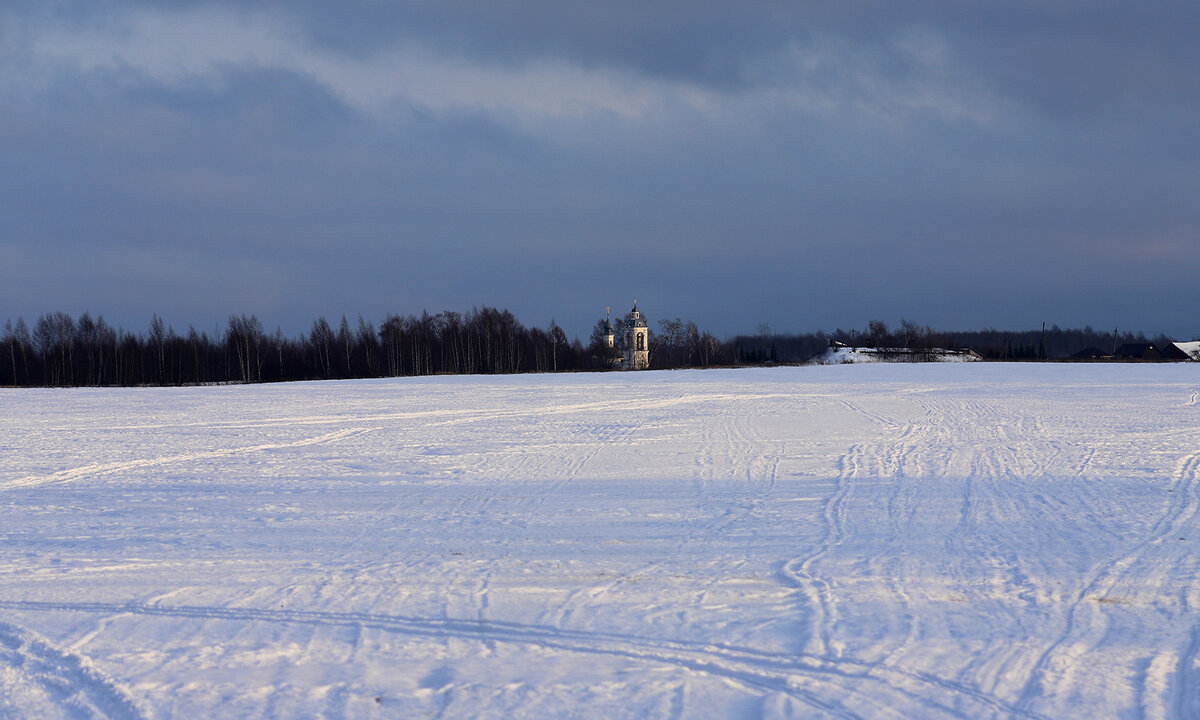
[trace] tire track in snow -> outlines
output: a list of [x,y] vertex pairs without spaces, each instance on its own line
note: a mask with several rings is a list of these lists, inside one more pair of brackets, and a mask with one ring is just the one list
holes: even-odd
[[[105,426],[105,430],[140,431],[168,429],[173,430],[184,428],[219,430],[238,430],[272,428],[283,426],[305,426],[363,424],[412,420],[443,420],[448,424],[456,422],[550,414],[569,414],[577,412],[619,409],[630,404],[616,401],[594,401],[585,403],[561,404],[523,409],[497,410],[480,410],[476,408],[450,408],[430,410],[417,410],[351,415],[311,415],[268,417],[255,420],[234,420],[218,422],[179,422]],[[665,406],[673,404],[670,398],[655,402]],[[64,427],[51,429],[75,430],[75,428]]]
[[74,612],[220,621],[310,625],[322,628],[365,628],[438,640],[453,639],[525,645],[554,650],[622,658],[683,668],[732,681],[742,686],[768,692],[781,693],[833,716],[846,719],[916,716],[933,720],[940,718],[1043,718],[987,695],[928,674],[910,672],[873,663],[831,659],[809,654],[778,654],[730,645],[665,640],[612,633],[575,631],[509,622],[428,618],[355,612],[310,611],[197,606],[162,606],[138,604],[72,603],[29,601],[0,601],[0,608],[22,612]]
[[[954,556],[966,559],[978,559],[977,554],[968,547],[973,528],[978,524],[976,516],[981,492],[979,487],[986,479],[994,479],[998,472],[999,464],[995,456],[995,451],[989,444],[997,438],[987,438],[988,444],[980,441],[986,438],[973,437],[970,441],[970,454],[963,453],[962,459],[969,458],[964,472],[956,472],[957,468],[950,467],[951,463],[942,471],[941,478],[953,474],[961,474],[962,484],[962,496],[958,514],[958,520],[945,539],[945,549]],[[979,418],[978,427],[993,429],[999,427],[1000,414],[991,406],[968,401],[962,408],[962,414]]]
[[1195,678],[1197,656],[1200,652],[1200,626],[1194,626],[1191,631],[1189,642],[1179,659],[1174,678],[1175,692],[1173,705],[1174,717],[1181,718],[1195,717],[1200,708],[1196,695]]
[[[890,485],[882,519],[897,540],[934,525],[945,524],[943,543],[947,562],[934,572],[948,582],[945,590],[934,600],[918,559],[916,576],[912,574],[914,557],[902,544],[891,545],[872,560],[870,575],[885,580],[892,604],[887,613],[889,630],[877,644],[858,651],[879,654],[891,665],[902,664],[920,650],[924,602],[969,602],[975,593],[1019,626],[1021,610],[991,598],[999,585],[1028,602],[1030,578],[1022,569],[1020,555],[1007,551],[1004,537],[980,537],[980,531],[991,526],[988,516],[1012,516],[1023,502],[1019,486],[1009,482],[1011,473],[1030,467],[1034,455],[1026,448],[1026,439],[1043,437],[1026,417],[1017,417],[1014,423],[997,405],[959,397],[941,398],[924,395],[910,398],[924,411],[893,439],[882,439],[868,446],[863,461],[867,477],[881,479]],[[961,683],[970,678],[971,687],[996,693],[1009,665],[1021,662],[1018,655],[997,664],[999,658],[989,654],[979,656],[956,675]],[[988,580],[980,587],[979,572]],[[963,422],[963,417],[975,419],[974,423]]]
[[[843,648],[832,638],[838,620],[837,602],[831,585],[816,574],[815,567],[845,541],[848,532],[846,514],[855,482],[865,473],[876,472],[880,478],[891,477],[894,483],[900,482],[896,477],[911,460],[918,442],[930,426],[931,410],[925,405],[926,422],[919,427],[912,424],[900,425],[894,419],[871,411],[859,404],[845,399],[838,399],[843,406],[877,425],[896,432],[896,437],[886,437],[866,443],[856,443],[838,459],[834,491],[825,505],[823,514],[825,533],[816,550],[808,555],[785,562],[780,572],[787,582],[797,588],[804,597],[804,607],[811,615],[808,645],[817,655],[840,658]],[[892,489],[889,507],[893,507],[898,485]],[[897,595],[902,598],[906,596],[901,589]]]
[[[782,444],[769,441],[753,424],[748,415],[704,415],[697,418],[700,441],[697,450],[692,485],[699,516],[684,523],[687,530],[675,543],[675,555],[686,553],[689,549],[703,546],[712,536],[746,520],[772,496],[778,484],[778,467],[783,455]],[[616,574],[612,581],[602,586],[575,590],[556,606],[555,612],[546,616],[554,626],[562,626],[583,600],[594,601],[597,596],[616,592],[620,587],[663,573],[664,562],[652,562],[633,571]],[[636,435],[636,427],[631,425],[607,429],[599,434],[602,441],[576,463],[570,463],[564,481],[549,488],[556,493],[574,480],[583,466],[605,447],[624,442]],[[721,581],[722,576],[713,576],[696,593],[701,599],[710,588]]]
[[[711,538],[749,515],[764,499],[766,491],[756,486],[756,497],[743,501],[743,494],[749,485],[740,483],[742,474],[750,484],[756,476],[755,467],[758,457],[752,450],[745,451],[748,433],[746,417],[739,413],[715,415],[705,412],[695,416],[697,441],[693,471],[690,476],[692,507],[680,524],[685,530],[674,540],[672,556],[679,557],[692,553],[695,548],[704,546]],[[563,607],[585,596],[594,601],[598,593],[607,594],[628,583],[670,572],[666,562],[653,561],[634,572],[621,575],[604,587],[572,592]],[[722,580],[722,575],[713,575],[693,591],[693,608],[703,606],[705,596]],[[642,620],[652,623],[665,616],[676,616],[678,608],[662,607],[646,613]],[[772,471],[765,482],[774,488],[775,476]],[[560,612],[558,620],[565,620],[565,616]]]
[[[742,443],[742,455],[749,458],[745,471],[746,482],[756,485],[760,488],[758,495],[761,500],[768,500],[776,489],[778,482],[779,463],[787,453],[786,445],[770,441],[764,434],[746,420],[739,433],[738,441]],[[771,448],[772,452],[762,452],[766,448]]]
[[170,464],[234,456],[271,450],[295,448],[334,442],[368,432],[373,428],[350,428],[287,443],[273,443],[163,456],[108,463],[99,463],[72,468],[47,475],[32,475],[0,485],[0,490],[7,490],[36,487],[49,484],[63,483],[81,479]]
[[579,453],[572,452],[563,453],[561,444],[547,447],[547,451],[552,451],[555,458],[565,461],[565,466],[560,476],[554,479],[539,494],[539,498],[535,505],[535,510],[541,507],[549,496],[561,493],[580,477],[584,469],[603,451],[628,442],[635,435],[635,426],[630,425],[597,425],[586,428],[589,439],[585,442],[577,442],[572,444],[586,447],[586,451]]
[[0,670],[10,669],[0,673],[0,716],[8,717],[9,710],[15,714],[11,717],[35,717],[55,710],[68,712],[69,716],[81,720],[102,720],[108,718],[138,720],[142,716],[129,697],[98,671],[93,668],[85,657],[61,651],[42,640],[12,625],[0,622]]
[[[1040,697],[1059,686],[1069,686],[1082,667],[1081,659],[1101,642],[1106,631],[1104,603],[1112,598],[1114,589],[1129,576],[1141,568],[1141,561],[1148,552],[1161,546],[1178,533],[1180,528],[1195,516],[1200,508],[1200,500],[1197,496],[1197,478],[1200,473],[1200,451],[1185,456],[1178,462],[1174,480],[1170,489],[1171,498],[1166,512],[1158,519],[1144,538],[1123,555],[1095,570],[1091,579],[1072,601],[1066,615],[1065,630],[1043,652],[1033,666],[1020,696],[1019,707],[1027,708]],[[1177,709],[1192,702],[1193,689],[1189,680],[1187,663],[1194,662],[1197,642],[1194,629],[1188,648],[1180,659],[1176,674]],[[1142,582],[1128,581],[1142,587],[1146,578],[1141,578]]]
[[787,561],[783,564],[781,572],[786,580],[800,591],[805,597],[805,606],[811,614],[808,644],[817,656],[834,656],[841,654],[834,648],[831,636],[833,628],[837,621],[836,604],[830,584],[813,573],[815,565],[843,542],[845,535],[845,509],[853,484],[853,479],[858,476],[863,450],[862,444],[855,444],[838,461],[835,491],[825,505],[823,515],[825,530],[824,537],[815,551],[805,556]]
[[[575,431],[587,437],[586,441],[573,441],[572,445],[587,448],[581,453],[562,453],[562,445],[548,446],[548,450],[553,449],[564,463],[563,471],[535,493],[537,497],[532,507],[534,513],[538,513],[549,498],[561,495],[580,478],[584,470],[604,451],[630,441],[635,435],[636,427],[630,420],[630,424],[589,424]],[[578,588],[572,591],[550,612],[546,613],[558,625],[565,624],[578,608],[587,606],[585,600],[599,594],[611,592],[629,581],[629,576],[623,576],[600,588]],[[483,581],[484,593],[481,597],[481,602],[487,604],[486,589],[493,571],[488,570]],[[656,563],[635,575],[653,571],[659,565]],[[480,608],[478,616],[481,620],[485,619],[486,606]]]
[[892,427],[898,425],[893,419],[870,410],[858,403],[845,399],[839,399],[839,402],[848,409],[864,417],[881,426]]
[[[530,492],[531,514],[537,514],[549,499],[562,493],[581,476],[584,469],[605,449],[625,442],[635,433],[632,425],[596,424],[573,428],[571,441],[553,445],[517,445],[505,456],[515,458],[516,462],[506,467],[509,475],[534,479],[537,484]],[[486,489],[461,498],[453,513],[459,516],[481,512],[496,498],[497,491],[502,485],[494,482],[486,485]],[[493,570],[489,567],[480,574],[477,587],[471,596],[477,618],[481,621],[486,620],[491,601],[490,595]],[[574,612],[574,602],[578,596],[573,592],[557,609],[560,620]],[[563,452],[564,447],[585,448],[580,452]],[[606,590],[610,590],[625,581],[616,579]],[[586,439],[577,439],[580,434]]]
[[[627,414],[633,411],[662,410],[683,406],[744,400],[742,395],[713,393],[709,394],[683,394],[655,399],[635,398],[568,404],[559,403],[535,407],[491,410],[459,409],[382,414],[359,417],[339,417],[320,418],[314,421],[322,424],[371,423],[399,420],[430,420],[421,426],[430,428],[497,420],[564,415],[577,415],[612,411]],[[757,395],[754,399],[785,398],[790,396],[780,393]],[[275,422],[292,422],[286,418]]]
[[[961,482],[962,496],[957,521],[945,538],[946,556],[956,558],[953,576],[965,603],[983,602],[996,614],[995,625],[1020,628],[1031,607],[1035,604],[1039,589],[1027,567],[1016,544],[1004,534],[1004,517],[1025,517],[1033,510],[1026,480],[1031,477],[1046,477],[1053,463],[1044,452],[1031,452],[1030,444],[1055,448],[1040,420],[1021,415],[1013,417],[1012,408],[991,402],[967,401],[956,408],[961,415],[974,419],[969,434],[956,436],[946,446],[958,449],[948,460],[941,478]],[[960,677],[972,677],[979,687],[995,690],[1003,686],[1022,698],[1020,680],[1033,662],[1026,652],[982,653],[961,669]]]
[[[711,515],[704,524],[704,529],[719,531],[747,518],[763,503],[768,501],[776,489],[778,481],[778,467],[784,452],[782,445],[768,440],[744,414],[731,417],[716,417],[704,424],[702,446],[697,455],[697,473],[694,479],[698,504],[705,509],[717,502],[724,502],[725,508],[719,515]],[[689,544],[707,535],[697,528],[683,540]],[[727,498],[722,501],[713,499],[718,493]]]
[[[811,579],[820,563],[850,539],[850,507],[873,513],[873,508],[859,506],[850,493],[858,480],[867,478],[890,482],[884,518],[896,538],[904,537],[909,523],[923,524],[936,509],[927,502],[939,499],[939,488],[958,489],[957,505],[945,507],[954,520],[945,536],[945,551],[953,569],[950,575],[962,593],[962,603],[982,589],[986,601],[1007,613],[1013,626],[1020,626],[1021,610],[988,597],[1000,585],[1026,603],[1030,602],[1031,581],[1017,554],[1006,552],[1004,537],[980,537],[980,531],[991,526],[984,516],[1004,516],[1019,511],[1025,500],[1020,495],[1022,484],[1007,482],[1011,476],[1042,472],[1045,465],[1028,444],[1042,442],[1046,433],[1026,417],[1009,418],[998,405],[964,398],[915,400],[925,415],[902,427],[873,412],[859,411],[861,416],[899,431],[895,434],[881,434],[851,448],[841,459],[837,478],[839,486],[826,507],[826,538],[815,554],[785,565],[783,574],[806,592],[814,612],[813,628],[819,628],[821,642],[809,645],[812,650],[826,655],[839,649],[831,640],[839,619],[832,590]],[[893,602],[890,641],[873,648],[889,665],[896,666],[919,647],[911,644],[921,631],[912,621],[922,613],[909,611],[912,602],[903,550],[897,546],[895,558],[870,574],[885,577]],[[978,681],[960,687],[979,692],[996,687],[1015,665],[1023,671],[1030,667],[1018,653],[998,664],[990,662],[957,674],[960,682],[971,677]],[[982,588],[976,586],[980,571],[990,581]],[[976,677],[977,670],[986,670],[987,674]],[[887,563],[886,552],[877,561]],[[989,655],[978,660],[997,660]]]
[[[923,411],[923,417],[918,421],[905,425],[887,456],[882,474],[891,481],[886,506],[887,521],[893,537],[899,538],[906,537],[911,529],[907,527],[922,506],[919,497],[919,490],[926,480],[924,469],[928,464],[921,461],[920,452],[940,425],[940,415],[933,405],[919,398],[912,398]],[[887,661],[898,658],[917,641],[921,628],[917,613],[913,612],[912,594],[906,585],[905,558],[901,552],[892,555],[881,573],[900,608],[891,614],[899,632],[889,634],[901,636],[892,648],[884,650]]]

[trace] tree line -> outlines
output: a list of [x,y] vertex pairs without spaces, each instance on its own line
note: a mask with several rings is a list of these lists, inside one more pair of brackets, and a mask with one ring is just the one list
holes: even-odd
[[[225,327],[211,333],[190,327],[181,334],[155,314],[146,332],[129,332],[85,312],[76,318],[61,312],[43,314],[30,328],[23,318],[6,322],[0,340],[0,386],[125,386],[271,382],[275,381],[453,374],[496,374],[611,369],[624,350],[626,318],[613,319],[614,348],[607,347],[604,319],[597,322],[586,346],[552,321],[548,328],[526,327],[509,311],[486,307],[465,313],[389,315],[377,326],[359,316],[353,324],[344,315],[336,325],[320,316],[307,332],[290,338],[277,329],[269,334],[254,315],[231,315]],[[1016,332],[995,330],[944,332],[906,320],[894,328],[872,319],[864,329],[780,335],[764,324],[755,333],[722,340],[686,319],[660,319],[650,341],[652,369],[796,363],[805,361],[835,341],[849,345],[919,349],[969,347],[991,360],[1065,359],[1088,347],[1111,351],[1122,344],[1140,342],[1164,346],[1167,337],[1147,338],[1143,333],[1051,328]]]
[[887,347],[923,350],[934,348],[970,348],[989,360],[1011,361],[1067,359],[1088,348],[1096,348],[1110,354],[1122,345],[1130,343],[1152,343],[1159,348],[1172,340],[1162,335],[1151,338],[1140,332],[1100,331],[1088,326],[1082,329],[1060,328],[1057,324],[1047,328],[1019,331],[1004,331],[990,328],[976,331],[939,331],[903,318],[899,327],[890,327],[882,320],[871,320],[865,328],[800,334],[775,334],[767,325],[760,325],[758,334],[737,336],[731,340],[736,361],[743,364],[776,363],[784,364],[802,362],[829,346],[831,340],[852,346],[867,347]]
[[[508,310],[485,307],[465,313],[448,311],[435,314],[388,315],[378,327],[361,316],[353,324],[344,315],[336,325],[319,316],[308,332],[289,338],[278,329],[268,333],[255,315],[232,315],[224,328],[211,333],[191,327],[180,333],[155,314],[146,332],[130,332],[86,312],[77,317],[61,312],[44,314],[30,327],[23,318],[6,322],[0,340],[0,386],[126,386],[264,382],[319,379],[386,377],[444,374],[491,374],[572,371],[609,367],[596,342],[586,347],[577,339],[571,340],[553,320],[547,328],[526,327]],[[732,360],[723,343],[690,321],[662,320],[652,348],[655,368],[726,365]]]

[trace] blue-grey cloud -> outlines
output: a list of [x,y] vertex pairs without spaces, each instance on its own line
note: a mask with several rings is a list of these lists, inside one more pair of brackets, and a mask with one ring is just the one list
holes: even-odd
[[1193,123],[1200,97],[1195,38],[1200,12],[1181,2],[1148,8],[1120,3],[840,3],[834,6],[708,3],[265,3],[214,2],[19,3],[0,12],[0,189],[0,317],[87,309],[137,328],[155,311],[177,325],[212,326],[231,313],[252,312],[292,333],[318,314],[412,312],[501,304],[531,323],[557,322],[583,336],[604,306],[639,299],[650,314],[690,317],[721,333],[750,331],[762,320],[781,330],[847,327],[877,316],[951,327],[1111,324],[1200,336],[1189,302],[1200,249]]

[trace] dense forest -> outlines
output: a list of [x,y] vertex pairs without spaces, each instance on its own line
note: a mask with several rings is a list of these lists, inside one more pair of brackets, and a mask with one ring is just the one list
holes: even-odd
[[[336,326],[319,317],[307,333],[288,338],[278,329],[268,334],[255,316],[232,316],[223,330],[210,334],[191,327],[181,334],[155,314],[146,332],[130,332],[85,313],[76,318],[60,311],[43,315],[30,328],[23,319],[6,322],[0,340],[0,386],[124,386],[262,382],[315,379],[386,377],[441,374],[486,374],[591,370],[610,368],[623,349],[623,318],[612,321],[617,346],[610,351],[603,339],[604,320],[596,324],[586,346],[577,338],[572,341],[554,321],[546,329],[524,326],[508,311],[486,307],[466,313],[442,312],[435,315],[388,315],[378,327],[360,317],[352,324],[344,315]],[[851,345],[921,348],[937,347],[972,348],[990,360],[1065,359],[1087,347],[1109,349],[1130,342],[1153,342],[1161,346],[1167,338],[1147,338],[1142,334],[1053,328],[1020,332],[997,331],[939,332],[904,320],[896,330],[875,319],[861,330],[778,335],[762,325],[758,333],[721,340],[691,322],[679,318],[658,320],[651,342],[651,366],[657,369],[802,362],[835,340]]]

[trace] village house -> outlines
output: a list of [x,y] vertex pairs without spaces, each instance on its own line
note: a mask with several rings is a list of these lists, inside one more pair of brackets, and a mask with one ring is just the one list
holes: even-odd
[[1127,361],[1131,360],[1156,361],[1160,359],[1161,355],[1152,343],[1144,342],[1137,342],[1133,343],[1127,343],[1120,346],[1113,355],[1114,359]]

